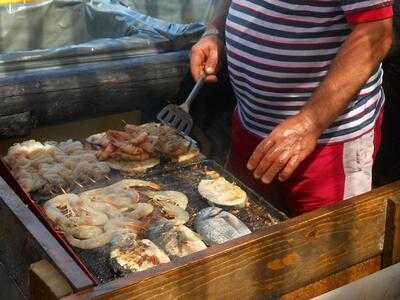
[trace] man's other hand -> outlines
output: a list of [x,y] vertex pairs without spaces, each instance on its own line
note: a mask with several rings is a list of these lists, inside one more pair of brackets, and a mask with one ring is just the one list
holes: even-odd
[[248,162],[247,166],[249,170],[253,171],[253,174],[256,179],[261,179],[264,184],[269,184],[277,175],[280,181],[286,181],[292,174],[302,161],[313,152],[317,144],[321,131],[315,124],[313,120],[305,114],[301,113],[284,121],[273,130],[271,134],[258,145]]
[[192,76],[196,82],[206,71],[207,76],[205,80],[207,82],[217,82],[217,76],[215,75],[219,69],[221,59],[222,47],[222,43],[217,36],[207,36],[202,38],[192,47],[191,54],[191,68]]

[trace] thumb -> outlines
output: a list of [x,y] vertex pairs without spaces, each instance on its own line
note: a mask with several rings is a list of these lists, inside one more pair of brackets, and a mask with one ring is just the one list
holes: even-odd
[[210,52],[205,65],[205,72],[209,75],[216,74],[218,66],[219,61],[218,52],[217,50],[210,50]]

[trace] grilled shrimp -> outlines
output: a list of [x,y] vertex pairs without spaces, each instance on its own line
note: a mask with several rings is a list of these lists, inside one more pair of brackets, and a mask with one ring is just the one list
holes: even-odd
[[46,215],[55,223],[59,225],[95,225],[93,226],[104,225],[108,220],[107,215],[99,211],[91,210],[83,205],[83,200],[78,196],[74,194],[64,194],[56,197],[50,200],[45,203],[44,208]]
[[99,160],[106,160],[111,157],[111,156],[117,148],[112,144],[110,142],[104,149],[100,149],[97,153],[96,155]]
[[105,233],[106,232],[112,232],[115,234],[121,234],[128,235],[134,238],[141,232],[145,230],[147,226],[146,224],[140,221],[125,217],[118,217],[120,218],[115,218],[108,221],[104,226]]
[[108,220],[108,219],[107,215],[101,212],[82,207],[80,210],[78,210],[77,216],[73,218],[73,219],[76,224],[83,225],[90,225],[97,226],[104,225]]
[[79,239],[89,239],[97,236],[103,233],[103,230],[97,226],[85,225],[82,225],[78,226],[74,226],[70,228],[63,228],[64,231]]
[[129,140],[131,136],[127,132],[115,130],[109,130],[106,132],[106,136],[112,141],[125,141]]
[[100,234],[94,237],[87,239],[79,239],[75,238],[72,234],[68,233],[64,234],[68,242],[73,246],[79,248],[88,250],[90,249],[94,249],[100,247],[101,247],[107,244],[112,240],[114,232],[112,231],[107,231],[105,232]]
[[110,217],[115,217],[121,215],[121,213],[126,209],[121,209],[109,203],[97,202],[92,201],[86,205],[87,207],[101,212],[104,213]]
[[188,204],[188,199],[186,195],[180,192],[176,191],[142,191],[143,194],[152,199],[159,200],[157,201],[174,204],[185,210]]
[[143,218],[149,215],[153,212],[153,208],[154,209],[152,205],[147,203],[137,203],[135,209],[127,215],[130,218],[138,220]]
[[135,137],[129,139],[129,143],[133,145],[139,145],[146,141],[149,135],[145,132],[142,132],[140,133]]

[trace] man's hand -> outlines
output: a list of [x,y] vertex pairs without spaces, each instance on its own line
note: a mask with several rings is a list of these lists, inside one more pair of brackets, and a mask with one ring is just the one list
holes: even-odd
[[249,160],[247,166],[249,170],[254,171],[253,174],[256,179],[261,179],[263,183],[268,184],[279,174],[279,180],[283,181],[287,180],[298,166],[306,157],[312,153],[316,146],[319,137],[322,130],[317,127],[311,117],[301,113],[286,120],[274,129],[270,135],[259,144]]
[[215,75],[219,69],[221,59],[222,47],[222,43],[217,36],[207,36],[202,38],[192,47],[191,54],[191,70],[193,78],[197,81],[205,72],[210,75],[207,76],[205,80],[207,82],[217,82],[217,76]]

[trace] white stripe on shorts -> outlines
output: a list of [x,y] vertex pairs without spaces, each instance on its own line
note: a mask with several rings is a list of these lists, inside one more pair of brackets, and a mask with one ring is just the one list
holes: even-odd
[[343,152],[343,163],[345,176],[344,199],[350,198],[370,191],[372,187],[372,170],[373,164],[374,142],[374,130],[369,131],[369,132],[354,140],[344,143]]

